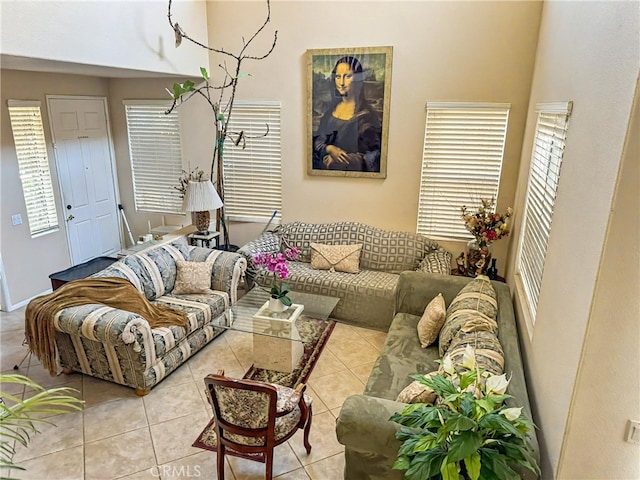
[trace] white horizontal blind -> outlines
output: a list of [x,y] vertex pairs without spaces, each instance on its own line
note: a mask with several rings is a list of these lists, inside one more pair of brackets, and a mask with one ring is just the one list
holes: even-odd
[[568,126],[568,122],[572,107],[572,102],[554,103],[537,105],[538,114],[529,176],[525,204],[523,227],[518,256],[517,271],[520,277],[534,322],[539,298],[557,191]]
[[417,232],[436,238],[455,239],[472,239],[471,235],[465,228],[460,209],[464,205],[471,208],[480,205],[480,199],[497,198],[505,144],[510,104],[480,103],[452,103],[428,102],[427,108],[417,224]]
[[[245,221],[262,221],[269,220],[277,209],[276,219],[280,219],[282,202],[281,197],[281,155],[280,102],[235,102],[228,128],[231,138],[226,142],[223,159],[224,165],[224,202],[225,214],[230,220]],[[233,145],[241,131],[247,140],[241,141],[237,146]],[[264,136],[268,126],[268,134]]]
[[19,167],[19,172],[25,201],[31,237],[58,229],[58,220],[50,172],[39,101],[26,101],[8,100],[8,108]]
[[164,113],[171,105],[165,101],[126,100],[125,106],[136,211],[182,214],[182,198],[180,192],[174,188],[179,185],[179,178],[183,168],[179,117],[178,110],[174,109],[169,115]]

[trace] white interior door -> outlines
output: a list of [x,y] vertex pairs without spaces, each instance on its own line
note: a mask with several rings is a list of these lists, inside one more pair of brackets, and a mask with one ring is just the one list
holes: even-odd
[[116,200],[114,173],[107,120],[105,99],[97,98],[47,97],[57,169],[60,181],[67,235],[72,264],[76,265],[96,257],[110,255],[120,250],[120,225]]

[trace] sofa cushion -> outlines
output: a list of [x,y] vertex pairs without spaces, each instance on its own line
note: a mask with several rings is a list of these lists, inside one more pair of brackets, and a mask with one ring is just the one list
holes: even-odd
[[453,340],[446,354],[450,356],[454,365],[461,362],[466,346],[469,345],[475,349],[476,363],[479,367],[496,375],[501,375],[504,371],[504,355],[502,347],[495,333],[491,331],[474,331],[466,332],[461,330]]
[[497,334],[497,324],[496,320],[498,308],[496,292],[487,276],[479,276],[464,286],[452,301],[447,309],[445,322],[439,336],[439,353],[442,358],[448,349],[451,342],[461,328],[469,321],[484,323],[492,327]]
[[427,253],[425,256],[419,263],[415,270],[431,273],[437,273],[447,275],[451,274],[451,266],[452,254],[445,250],[437,250]]
[[414,270],[426,253],[441,249],[437,243],[422,235],[410,232],[388,231],[356,222],[342,222],[323,224],[292,222],[280,226],[275,230],[281,241],[281,249],[297,247],[300,249],[299,262],[311,262],[311,242],[334,245],[363,244],[360,262],[360,267],[364,269],[377,270],[400,274],[403,270]]
[[313,269],[335,271],[349,273],[359,273],[359,260],[362,244],[346,245],[327,245],[315,243],[311,243],[311,266]]
[[174,295],[187,294],[205,294],[213,292],[210,287],[211,283],[211,274],[214,263],[208,262],[200,262],[176,261],[177,273],[174,288],[172,292]]
[[[437,394],[427,386],[420,382],[415,380],[402,390],[396,399],[396,401],[406,403],[427,403],[431,404],[435,401]],[[437,371],[435,372],[431,372],[425,375],[425,377],[430,377],[438,373]]]
[[429,302],[418,324],[417,329],[419,339],[422,347],[425,348],[432,344],[436,339],[445,321],[446,309],[445,303],[442,294],[439,294]]
[[397,313],[394,318],[389,328],[386,340],[380,355],[376,361],[366,384],[364,394],[372,396],[394,400],[403,389],[412,382],[411,374],[432,372],[438,369],[438,349],[434,346],[425,349],[421,347],[416,331],[419,316],[403,313]]

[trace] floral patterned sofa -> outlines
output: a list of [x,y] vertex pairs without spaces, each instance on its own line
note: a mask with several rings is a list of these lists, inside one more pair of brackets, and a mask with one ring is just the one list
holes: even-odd
[[[285,248],[297,247],[300,251],[300,256],[289,264],[289,276],[285,281],[293,291],[337,297],[341,299],[332,314],[333,318],[345,321],[354,325],[386,331],[393,320],[396,287],[401,271],[421,269],[433,273],[450,274],[452,255],[434,241],[420,234],[385,230],[355,222],[342,222],[323,224],[293,222],[280,225],[241,247],[237,252],[244,255],[248,262],[247,277],[249,284],[256,283],[265,286],[268,281],[264,271],[255,268],[252,262],[252,256],[259,252],[266,253],[283,252]],[[330,245],[345,245],[362,244],[359,261],[359,273],[313,269],[311,263],[311,243]]]
[[[230,307],[237,299],[237,286],[246,269],[246,260],[239,254],[187,245],[186,238],[182,237],[171,243],[156,245],[139,253],[128,256],[92,276],[127,278],[150,302],[184,310],[188,313],[189,325],[187,329],[179,326],[163,327],[151,329],[147,320],[133,313],[99,304],[87,304],[63,309],[55,316],[56,342],[61,367],[67,372],[74,371],[135,388],[137,394],[143,395],[217,336],[225,330],[217,325],[225,324]],[[177,272],[177,261],[212,262],[211,293],[173,295]]]

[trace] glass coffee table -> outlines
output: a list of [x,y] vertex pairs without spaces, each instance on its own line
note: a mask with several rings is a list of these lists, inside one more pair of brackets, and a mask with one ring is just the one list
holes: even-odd
[[302,355],[306,337],[305,333],[314,322],[327,321],[338,302],[340,298],[291,291],[288,295],[294,304],[304,305],[304,309],[294,321],[282,320],[275,313],[271,319],[268,314],[263,314],[259,317],[254,317],[269,298],[269,293],[258,287],[254,287],[231,307],[231,313],[224,328],[253,334],[253,353],[254,367],[285,372],[291,372],[297,365]]

